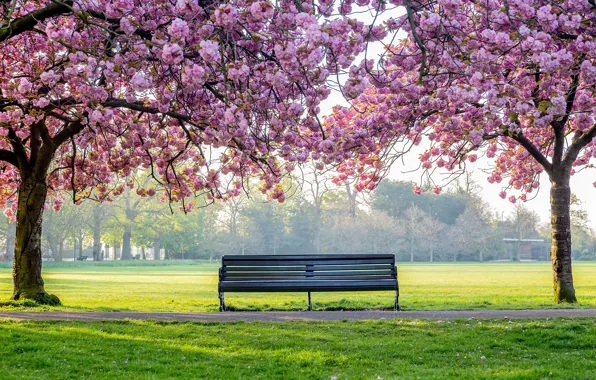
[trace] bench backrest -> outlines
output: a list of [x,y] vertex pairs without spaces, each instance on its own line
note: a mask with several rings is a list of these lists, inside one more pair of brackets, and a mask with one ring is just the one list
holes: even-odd
[[395,255],[387,254],[318,254],[314,255],[228,255],[222,256],[222,266],[220,270],[220,280],[227,281],[249,281],[262,279],[289,280],[373,280],[396,279]]

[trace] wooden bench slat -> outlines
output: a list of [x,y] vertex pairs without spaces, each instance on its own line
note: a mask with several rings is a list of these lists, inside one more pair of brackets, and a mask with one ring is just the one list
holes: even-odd
[[345,281],[351,281],[376,280],[390,280],[394,279],[390,276],[365,276],[359,277],[355,280],[355,277],[344,277],[340,276],[334,277],[319,277],[309,278],[304,276],[302,277],[274,277],[266,278],[244,277],[239,277],[229,278],[225,280],[231,282],[248,281],[252,281],[259,280],[259,282],[270,282],[276,280],[287,282],[292,281],[299,280],[306,280],[310,283],[320,281],[334,281],[338,280]]
[[294,260],[322,260],[335,259],[344,260],[351,257],[363,259],[371,258],[374,259],[385,259],[394,260],[394,255],[388,254],[314,254],[312,255],[224,255],[221,259],[247,261],[256,260],[260,260],[265,259],[271,261],[279,260],[283,261]]
[[368,270],[366,271],[346,271],[324,272],[319,271],[309,272],[304,271],[298,272],[263,272],[259,273],[241,272],[233,273],[227,272],[223,274],[223,278],[246,277],[259,277],[263,278],[274,277],[290,277],[294,276],[311,277],[341,276],[346,277],[352,276],[353,277],[375,275],[379,276],[384,275],[389,276],[393,276],[393,271],[389,270],[372,271]]
[[[343,265],[366,264],[383,264],[392,263],[392,261],[385,259],[351,259],[347,260],[335,259],[330,260],[294,260],[290,262],[284,262],[284,266],[295,265]],[[222,259],[222,265],[229,266],[247,266],[246,261],[230,260],[226,259],[224,262]],[[261,260],[256,261],[251,261],[249,265],[260,266],[275,266],[274,261]]]
[[360,290],[364,291],[373,290],[394,290],[397,285],[396,280],[374,281],[359,281],[355,282],[351,281],[323,281],[315,282],[305,281],[295,282],[281,281],[277,283],[273,282],[266,282],[266,283],[250,281],[231,281],[222,285],[221,290],[228,292],[270,292],[289,291],[293,292],[308,291],[339,291]]
[[[307,268],[306,264],[291,266],[238,266],[226,264],[222,269],[225,272],[232,272],[230,271],[238,272],[261,271],[305,271]],[[388,269],[396,267],[391,263],[381,263],[383,264],[367,265],[322,265],[318,264],[308,267],[308,270],[320,271],[325,270],[336,270],[340,271],[345,270],[365,270]]]

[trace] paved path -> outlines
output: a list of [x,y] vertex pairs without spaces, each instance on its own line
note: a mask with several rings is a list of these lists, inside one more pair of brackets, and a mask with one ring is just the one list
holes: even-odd
[[146,320],[207,322],[260,321],[280,322],[287,321],[322,321],[355,320],[406,319],[444,319],[467,318],[510,318],[514,319],[525,318],[590,317],[596,317],[596,309],[557,309],[555,310],[482,310],[460,311],[406,311],[402,312],[384,311],[337,311],[289,312],[226,312],[222,313],[214,312],[189,313],[147,312],[0,312],[0,319],[33,320],[95,321],[122,320],[127,319]]

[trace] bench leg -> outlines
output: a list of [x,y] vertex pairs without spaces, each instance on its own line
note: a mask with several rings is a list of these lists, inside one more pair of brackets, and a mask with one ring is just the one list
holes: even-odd
[[395,298],[394,311],[400,311],[399,298],[399,291],[396,290]]
[[226,309],[224,297],[224,293],[222,292],[220,292],[219,295],[220,306],[219,311],[222,312],[226,311]]
[[309,291],[308,294],[308,311],[312,311],[311,293]]

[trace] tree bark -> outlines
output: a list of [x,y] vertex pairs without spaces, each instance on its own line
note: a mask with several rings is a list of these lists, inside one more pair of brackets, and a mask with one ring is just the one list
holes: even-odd
[[44,282],[41,276],[42,264],[41,239],[42,225],[42,218],[47,192],[47,186],[44,180],[39,180],[24,177],[19,187],[18,194],[17,223],[16,229],[15,254],[13,269],[13,278],[14,288],[12,299],[16,300],[23,299],[31,299],[44,304],[60,304],[58,297],[49,294],[45,291]]
[[76,261],[77,256],[78,258],[77,252],[78,248],[76,236],[75,238],[74,234],[72,238],[73,240],[73,261]]
[[58,244],[58,251],[57,255],[59,259],[59,261],[62,261],[64,249],[64,242],[61,240]]
[[121,246],[119,242],[118,242],[116,243],[115,244],[113,248],[114,250],[114,260],[120,260],[121,258]]
[[577,302],[573,282],[571,256],[572,252],[571,247],[571,235],[570,202],[571,194],[569,180],[569,175],[560,175],[551,177],[551,190],[550,194],[552,237],[551,254],[550,252],[553,272],[553,277],[554,299],[555,303],[561,303],[566,302],[573,303]]
[[130,244],[132,231],[130,226],[126,224],[125,229],[123,236],[123,243],[122,247],[121,260],[130,260],[132,259],[131,250],[131,246]]
[[161,241],[159,235],[154,238],[153,247],[154,256],[154,260],[160,260],[161,258]]
[[55,239],[48,239],[48,243],[52,251],[52,257],[55,262],[61,262],[62,260],[62,253],[60,247],[60,241],[55,241]]
[[101,207],[98,205],[94,205],[93,210],[93,261],[102,261],[103,258],[101,252],[101,216],[98,208]]
[[141,258],[142,260],[146,260],[146,256],[145,247],[141,247]]
[[78,239],[78,247],[79,257],[82,257],[83,255],[83,238],[81,235]]

